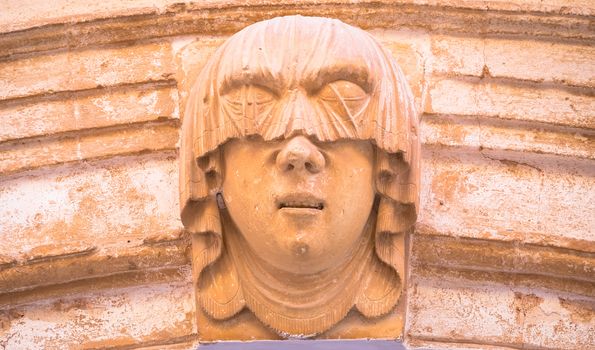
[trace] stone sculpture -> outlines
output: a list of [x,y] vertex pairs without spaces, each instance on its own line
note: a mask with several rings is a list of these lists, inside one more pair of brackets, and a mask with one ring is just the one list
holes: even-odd
[[289,16],[256,23],[235,34],[210,58],[191,90],[183,121],[180,177],[182,221],[193,238],[192,264],[198,311],[214,321],[231,319],[245,309],[281,337],[311,337],[326,331],[338,323],[353,309],[371,321],[392,311],[402,294],[405,275],[405,235],[416,220],[419,184],[419,156],[418,123],[412,95],[402,72],[390,54],[369,34],[335,19]]

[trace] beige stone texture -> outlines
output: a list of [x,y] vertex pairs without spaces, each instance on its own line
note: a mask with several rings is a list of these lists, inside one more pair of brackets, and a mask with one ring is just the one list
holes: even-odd
[[[85,164],[65,165],[51,171],[39,170],[3,178],[1,188],[3,201],[2,214],[3,230],[11,233],[11,241],[3,241],[1,254],[19,260],[30,260],[45,256],[66,255],[96,247],[104,248],[111,245],[138,245],[153,236],[164,236],[168,234],[175,239],[181,230],[181,223],[175,212],[179,206],[174,189],[178,186],[174,176],[177,172],[175,152],[164,152],[152,154],[114,158]],[[78,248],[72,248],[69,244],[75,244]],[[29,203],[25,207],[19,203]]]
[[[17,4],[6,1],[3,5],[5,10],[0,18],[0,32],[9,32],[25,29],[40,25],[59,23],[74,19],[80,21],[134,14],[139,15],[153,13],[163,13],[180,3],[178,0],[146,0],[124,1],[111,0],[99,3],[91,0],[74,1],[70,0],[61,0],[51,3],[45,3],[34,0],[27,0]],[[475,0],[406,0],[388,1],[379,1],[385,4],[412,4],[441,7],[452,7],[464,9],[489,10],[501,10],[519,12],[527,12],[531,11],[547,13],[582,15],[587,16],[593,14],[595,7],[589,0],[554,0],[542,1],[538,0],[520,1],[513,1],[491,0],[487,1]],[[228,0],[192,0],[183,2],[203,8],[233,6],[235,2]],[[271,0],[247,0],[247,5],[266,5],[278,3]],[[300,2],[306,4],[333,3],[332,0],[308,0]],[[373,2],[368,0],[360,3]]]
[[[493,239],[477,239],[457,237],[451,237],[432,232],[421,225],[417,231],[418,235],[413,238],[413,247],[411,264],[435,268],[451,268],[456,270],[479,271],[478,276],[482,273],[491,274],[495,276],[508,276],[509,282],[514,285],[520,284],[523,279],[532,283],[544,283],[548,287],[587,296],[593,294],[592,276],[595,270],[595,258],[592,253],[586,252],[578,253],[576,249],[549,247],[528,243],[512,245]],[[512,276],[513,272],[524,276]]]
[[[120,347],[144,344],[151,345],[165,339],[184,340],[196,331],[193,321],[193,312],[194,308],[190,284],[182,280],[135,287],[121,288],[117,290],[88,290],[82,293],[76,293],[20,305],[13,305],[0,314],[3,326],[1,331],[4,347],[10,349],[55,348],[68,349],[93,349],[119,346]],[[187,269],[186,278],[191,274]]]
[[[424,28],[437,32],[463,33],[475,35],[480,34],[530,35],[542,38],[564,38],[582,40],[592,40],[589,16],[594,8],[585,0],[571,2],[556,0],[546,3],[539,1],[465,1],[455,0],[437,1],[399,0],[397,4],[392,1],[341,2],[339,7],[336,2],[304,0],[297,2],[287,2],[255,0],[241,3],[251,7],[251,11],[245,11],[232,0],[192,1],[172,4],[170,0],[152,2],[150,7],[146,1],[134,2],[111,1],[89,5],[87,1],[81,3],[64,0],[55,5],[62,9],[47,17],[37,15],[36,10],[43,14],[51,7],[35,0],[30,0],[19,7],[3,2],[6,9],[1,32],[7,32],[0,38],[1,58],[28,53],[63,48],[87,47],[93,43],[100,44],[128,42],[159,37],[207,32],[211,34],[234,33],[250,23],[267,18],[297,13],[305,15],[342,18],[347,22],[367,29],[376,28],[397,28],[401,27]],[[113,10],[110,15],[105,14],[108,8]]]
[[[407,76],[420,111],[423,149],[420,221],[411,237],[410,265],[404,319],[383,324],[385,333],[404,321],[404,344],[411,349],[593,349],[595,252],[594,70],[593,1],[583,0],[488,0],[311,1],[225,0],[193,1],[154,0],[148,1],[4,1],[0,1],[0,349],[195,349],[203,323],[196,324],[189,242],[177,215],[179,129],[189,86],[208,58],[227,37],[251,23],[280,15],[297,14],[335,17],[369,31],[391,51]],[[358,328],[348,323],[342,330],[358,337]]]
[[142,84],[142,85],[120,88],[94,90],[81,93],[75,93],[69,96],[54,98],[44,98],[23,103],[19,102],[8,103],[0,108],[0,122],[4,126],[0,132],[0,141],[6,141],[24,138],[48,135],[65,132],[158,120],[178,118],[178,111],[177,90],[168,85]]
[[[0,98],[4,100],[65,91],[75,91],[122,84],[128,84],[140,82],[165,80],[169,79],[174,72],[172,65],[171,48],[165,43],[132,46],[128,45],[100,50],[83,50],[65,51],[5,62],[0,62]],[[41,75],[45,79],[39,79]]]
[[[176,76],[176,80],[178,84],[180,99],[180,108],[185,108],[187,102],[188,94],[191,88],[206,62],[221,44],[222,45],[227,38],[226,36],[189,36],[176,38],[172,43],[172,47],[175,57],[175,62],[177,67]],[[180,110],[180,116],[184,115],[183,110]]]
[[432,48],[435,59],[433,67],[435,72],[447,75],[457,74],[475,76],[484,76],[488,75],[495,78],[526,80],[537,82],[559,83],[565,85],[591,87],[595,87],[595,63],[590,59],[595,53],[595,48],[591,45],[582,45],[571,42],[558,42],[554,41],[500,38],[484,38],[445,36],[437,36],[432,39]]
[[10,173],[45,166],[110,156],[150,151],[169,150],[174,149],[178,139],[177,123],[165,122],[135,125],[129,127],[121,127],[92,131],[83,132],[72,135],[60,135],[42,138],[29,139],[24,141],[17,140],[4,143],[0,145],[0,173]]
[[584,213],[595,211],[595,198],[592,160],[549,159],[544,156],[531,159],[521,154],[519,160],[510,155],[503,157],[502,151],[492,153],[485,151],[456,152],[451,149],[440,149],[426,152],[422,166],[426,170],[422,175],[422,202],[424,208],[419,223],[443,234],[461,237],[468,237],[549,245],[594,252],[592,218]]
[[421,126],[423,142],[427,145],[433,145],[457,147],[468,147],[473,149],[490,150],[521,151],[591,159],[595,159],[595,140],[593,131],[586,129],[566,127],[558,127],[543,123],[519,122],[479,116],[472,117],[464,116],[438,115],[425,115]]
[[435,114],[473,115],[549,123],[549,124],[582,127],[588,129],[593,129],[595,125],[595,119],[592,114],[595,109],[595,102],[588,92],[567,90],[562,88],[539,84],[519,82],[513,85],[508,83],[497,82],[490,79],[472,78],[438,78],[430,84],[427,104],[424,112]]
[[573,295],[555,294],[533,288],[506,287],[495,283],[471,281],[458,277],[444,278],[444,269],[424,276],[422,272],[412,285],[409,308],[412,312],[409,321],[409,335],[421,340],[482,344],[518,348],[532,347],[542,349],[590,349],[595,340],[593,319],[595,315],[595,306],[591,298],[577,297]]
[[177,182],[174,176],[177,172],[175,152],[165,152],[138,156],[131,156],[93,162],[85,165],[64,165],[51,171],[41,170],[5,177],[0,188],[3,206],[0,211],[3,233],[10,233],[12,239],[1,241],[0,254],[5,264],[0,271],[0,292],[19,291],[42,285],[58,284],[75,280],[131,271],[185,265],[187,261],[185,254],[188,245],[178,241],[182,232],[182,226],[176,214],[178,203],[176,194]]
[[418,110],[423,110],[423,106],[429,78],[428,73],[431,69],[430,63],[428,59],[431,55],[431,46],[430,35],[425,31],[407,29],[395,30],[381,30],[377,29],[370,32],[378,38],[382,45],[390,51],[401,68],[404,72],[413,93]]

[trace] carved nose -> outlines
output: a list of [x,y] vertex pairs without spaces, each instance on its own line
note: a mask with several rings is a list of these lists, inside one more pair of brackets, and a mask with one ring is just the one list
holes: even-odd
[[326,162],[324,157],[316,145],[315,145],[307,138],[303,136],[296,136],[289,141],[277,155],[276,162],[278,168],[284,172],[303,172],[303,171],[314,174],[320,172],[325,167]]

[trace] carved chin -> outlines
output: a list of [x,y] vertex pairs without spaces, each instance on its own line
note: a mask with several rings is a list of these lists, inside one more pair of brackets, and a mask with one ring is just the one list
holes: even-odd
[[296,242],[292,245],[291,249],[293,253],[296,257],[301,257],[306,256],[310,248],[308,244],[301,242]]
[[[338,268],[310,275],[298,275],[268,268],[244,246],[241,237],[228,231],[226,235],[226,249],[215,263],[204,270],[199,283],[199,303],[205,312],[214,319],[223,320],[232,317],[246,307],[264,324],[283,337],[312,337],[327,330],[342,320],[354,306],[364,317],[378,317],[390,312],[396,304],[401,294],[401,285],[399,277],[395,270],[379,260],[375,252],[372,232],[366,233],[350,260]],[[307,254],[308,246],[297,242],[292,249],[296,255]]]

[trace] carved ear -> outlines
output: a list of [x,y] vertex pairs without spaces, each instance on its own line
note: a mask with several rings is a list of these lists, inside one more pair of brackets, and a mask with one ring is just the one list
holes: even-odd
[[198,302],[205,312],[210,316],[218,320],[230,318],[242,310],[245,306],[245,302],[237,271],[228,254],[224,252],[219,260],[214,264],[206,268],[202,274],[198,286]]
[[401,294],[402,288],[402,281],[394,269],[374,258],[367,277],[363,282],[363,285],[357,295],[355,305],[359,312],[366,317],[379,317],[391,311],[397,303]]
[[[407,231],[415,221],[416,214],[414,205],[404,205],[387,196],[381,196],[378,209],[374,241],[377,259],[373,259],[369,274],[356,300],[356,307],[365,317],[377,317],[387,313],[396,305],[402,293],[404,283],[406,254],[405,247],[405,236]],[[379,177],[386,177],[389,175],[380,173]],[[385,166],[390,169],[399,168],[394,166]],[[386,181],[385,184],[389,183],[387,179],[380,179]],[[390,177],[397,177],[391,173]]]
[[183,212],[184,225],[192,234],[192,249],[193,283],[198,287],[197,296],[197,302],[212,318],[223,319],[233,316],[244,307],[244,300],[235,268],[226,253],[222,253],[223,242],[222,237],[222,230],[220,214],[215,200],[212,196],[201,202],[190,201]]
[[[395,205],[411,205],[413,208],[413,215],[418,204],[419,164],[417,163],[417,152],[414,156],[415,163],[405,161],[403,153],[394,153],[390,154],[382,150],[377,148],[375,169],[376,177],[376,186],[377,190],[382,196],[391,200]],[[416,217],[412,216],[413,222],[400,222],[399,225],[405,230],[415,222]],[[402,232],[400,229],[395,232]]]

